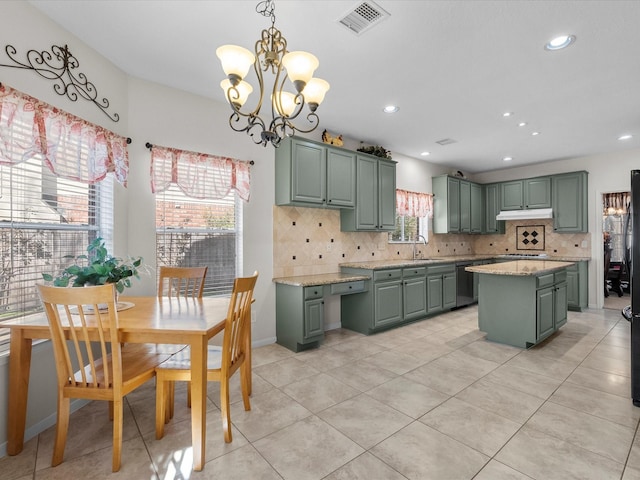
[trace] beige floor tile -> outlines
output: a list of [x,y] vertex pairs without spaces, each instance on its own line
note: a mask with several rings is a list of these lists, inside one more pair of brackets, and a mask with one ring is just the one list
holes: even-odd
[[323,479],[325,480],[352,480],[363,479],[406,480],[406,477],[397,472],[377,458],[369,453],[365,452]]
[[312,413],[278,389],[273,389],[261,394],[256,394],[251,397],[251,410],[247,412],[240,410],[232,414],[232,421],[234,425],[249,441],[253,442],[308,416]]
[[450,397],[445,394],[403,377],[398,377],[368,391],[368,395],[389,406],[415,419],[418,418],[439,405]]
[[581,365],[569,376],[566,382],[571,383],[620,396],[624,398],[630,398],[631,387],[630,384],[630,378],[626,376],[618,375],[588,368]]
[[290,384],[282,389],[284,392],[310,411],[316,413],[330,407],[347,399],[360,394],[361,392],[324,373],[319,374],[312,376]]
[[282,480],[282,478],[264,458],[257,452],[253,446],[249,444],[245,445],[226,454],[218,457],[206,463],[204,470],[201,472],[184,472],[184,476],[180,477],[166,475],[170,478],[200,478],[226,480],[247,480],[251,479],[268,480]]
[[325,333],[324,341],[323,339],[322,344],[323,347],[332,347],[338,344],[342,343],[346,341],[350,341],[359,338],[364,337],[364,335],[347,329],[341,328],[331,330]]
[[640,436],[636,435],[629,451],[629,456],[627,462],[627,466],[631,467],[635,469],[640,470]]
[[623,464],[617,463],[607,458],[576,446],[570,443],[525,426],[507,444],[496,456],[496,460],[535,479],[546,480],[612,480],[621,478]]
[[622,477],[622,480],[640,480],[640,470],[627,466],[624,471],[624,473]]
[[354,360],[353,356],[346,352],[341,351],[334,348],[329,347],[327,348],[320,348],[307,350],[296,354],[295,358],[302,361],[306,364],[311,366],[319,371],[325,371],[340,367],[343,365],[353,362]]
[[419,419],[423,423],[488,456],[493,456],[516,432],[520,428],[521,424],[487,411],[454,397],[445,402]]
[[286,480],[319,480],[339,468],[364,452],[362,448],[334,428],[315,416],[311,416],[295,423],[254,443],[254,447],[279,474]]
[[272,344],[261,347],[252,350],[252,365],[254,369],[259,366],[275,362],[294,355],[295,353],[282,346],[277,344]]
[[492,459],[478,474],[477,476],[473,477],[473,480],[530,480],[530,477],[503,464]]
[[550,357],[546,357],[542,352],[532,351],[523,351],[509,361],[509,364],[541,375],[548,376],[563,381],[573,372],[579,363],[576,361],[569,361],[561,359],[555,359]]
[[318,416],[359,445],[367,449],[378,443],[412,422],[412,418],[399,412],[371,397],[366,394],[362,394],[318,413]]
[[630,363],[628,359],[630,356],[624,359],[613,358],[604,354],[594,352],[585,358],[581,365],[581,366],[608,373],[630,377]]
[[[230,378],[229,391],[230,403],[234,404],[238,402],[242,402],[242,396],[239,371]],[[274,386],[255,373],[252,373],[252,394],[258,394],[263,393],[274,388]],[[220,383],[213,381],[208,383],[207,388],[207,394],[209,399],[216,407],[220,408]],[[178,382],[182,384],[186,382]]]
[[315,368],[295,357],[290,357],[267,365],[263,365],[253,368],[254,372],[268,382],[277,387],[282,387],[293,382],[319,373]]
[[488,341],[484,339],[479,339],[461,348],[460,351],[475,357],[501,364],[509,360],[522,351],[520,348]]
[[373,365],[390,371],[398,375],[401,375],[426,363],[424,360],[404,351],[404,345],[395,349],[382,351],[367,357],[362,360]]
[[471,479],[488,462],[489,458],[428,426],[418,422],[414,422],[371,449],[371,453],[380,459],[395,470],[412,480],[425,479],[439,479],[456,480]]
[[488,374],[484,379],[513,389],[531,395],[544,399],[547,399],[558,387],[563,381],[554,378],[532,372],[515,366],[509,361]]
[[349,364],[339,368],[331,370],[327,373],[335,378],[352,387],[364,392],[371,389],[396,377],[396,374],[388,370],[376,367],[366,362],[366,358],[353,363]]
[[558,389],[550,398],[551,401],[579,411],[593,415],[623,425],[636,429],[640,415],[640,408],[634,407],[631,400],[622,398],[618,396],[569,383],[563,383]]
[[372,343],[368,337],[357,337],[356,339],[343,342],[331,346],[330,349],[346,354],[355,359],[360,359],[387,349],[383,345],[373,342]]
[[627,457],[628,449],[619,447],[631,444],[634,436],[634,429],[557,404],[550,401],[541,407],[527,423],[527,426],[613,460],[619,463],[624,463]]
[[404,344],[396,349],[405,353],[411,355],[425,364],[452,352],[454,349],[444,344],[437,344],[425,341],[425,339],[421,338]]
[[[21,477],[28,476],[28,478],[32,478],[36,465],[36,458],[38,446],[38,437],[35,437],[24,443],[23,451],[20,454],[12,456],[5,456],[0,459],[0,471],[6,480],[20,480]],[[51,457],[49,457],[49,464],[50,466]]]
[[475,406],[518,423],[521,425],[541,406],[544,400],[539,398],[490,381],[483,378],[456,395],[457,398]]

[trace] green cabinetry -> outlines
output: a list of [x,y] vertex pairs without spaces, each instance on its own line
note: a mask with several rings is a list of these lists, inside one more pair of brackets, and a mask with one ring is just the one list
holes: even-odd
[[501,189],[500,194],[501,195],[500,202],[501,210],[519,210],[526,209],[551,208],[551,177],[537,177],[528,179],[503,182],[499,185]]
[[292,137],[284,140],[276,151],[275,160],[276,186],[276,204],[312,207],[343,208],[351,208],[355,206],[355,194],[356,156],[354,152],[333,147],[328,147],[323,144]]
[[426,271],[425,267],[403,268],[403,316],[405,320],[410,320],[422,318],[427,315],[427,294]]
[[431,314],[456,307],[457,293],[455,263],[430,266],[426,268],[427,292],[427,313]]
[[483,213],[482,188],[478,184],[446,175],[432,177],[432,187],[434,195],[434,212],[433,223],[434,233],[481,233],[482,229]]
[[542,340],[550,335],[567,322],[567,294],[566,271],[563,272],[553,273],[538,277],[538,288],[536,292],[537,305],[536,318],[536,343]]
[[496,183],[483,185],[484,211],[485,216],[482,233],[493,234],[505,234],[505,221],[500,221],[496,220],[496,217],[500,211],[500,184]]
[[373,277],[373,293],[375,306],[373,320],[373,329],[379,329],[398,324],[403,320],[402,306],[403,302],[402,279],[402,269],[394,269],[392,270],[375,271]]
[[554,232],[563,233],[584,233],[588,232],[587,190],[587,172],[583,171],[552,176],[553,200],[553,212],[554,220],[553,225]]
[[569,310],[581,311],[583,309],[588,307],[588,265],[587,261],[578,261],[572,266],[567,268],[567,288],[568,306]]
[[396,203],[396,166],[395,162],[367,155],[356,154],[356,209],[341,209],[341,231],[393,231],[395,227]]

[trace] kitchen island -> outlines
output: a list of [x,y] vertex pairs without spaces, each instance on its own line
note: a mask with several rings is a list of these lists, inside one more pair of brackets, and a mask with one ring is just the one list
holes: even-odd
[[573,266],[572,262],[540,260],[522,260],[467,267],[465,270],[479,274],[478,297],[478,326],[480,331],[486,332],[488,340],[524,348],[528,348],[540,342],[559,329],[567,320],[567,268]]

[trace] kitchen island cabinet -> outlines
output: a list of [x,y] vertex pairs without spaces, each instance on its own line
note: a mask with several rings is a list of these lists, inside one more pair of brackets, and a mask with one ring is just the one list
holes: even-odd
[[540,342],[559,329],[567,321],[567,268],[573,266],[571,262],[527,260],[466,267],[466,270],[479,274],[478,322],[479,330],[487,333],[486,339],[523,348],[528,348]]

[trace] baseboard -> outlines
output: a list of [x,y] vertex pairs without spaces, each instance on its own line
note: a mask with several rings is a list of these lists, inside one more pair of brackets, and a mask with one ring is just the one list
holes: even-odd
[[276,337],[272,337],[270,338],[262,339],[258,341],[252,342],[252,348],[257,348],[268,345],[276,343],[277,338]]
[[341,322],[339,320],[338,322],[334,322],[329,324],[325,324],[325,331],[338,329],[342,328]]

